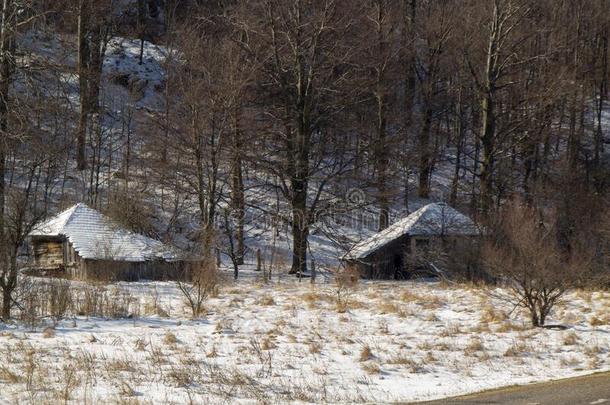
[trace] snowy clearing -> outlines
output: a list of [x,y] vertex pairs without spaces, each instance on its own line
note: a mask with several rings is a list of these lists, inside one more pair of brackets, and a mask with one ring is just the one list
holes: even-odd
[[175,282],[121,283],[97,288],[110,311],[132,315],[127,319],[78,316],[60,322],[54,331],[39,326],[34,332],[23,326],[3,326],[0,333],[0,400],[9,403],[261,403],[315,403],[416,401],[472,392],[494,387],[554,379],[610,369],[610,335],[610,292],[575,291],[553,314],[549,324],[567,325],[567,330],[530,329],[524,313],[507,314],[512,308],[492,297],[488,289],[426,282],[362,282],[352,291],[342,295],[347,301],[347,312],[338,311],[336,287],[332,283],[314,285],[287,278],[264,286],[251,272],[238,282],[224,282],[217,297],[208,300],[204,319],[191,320]]

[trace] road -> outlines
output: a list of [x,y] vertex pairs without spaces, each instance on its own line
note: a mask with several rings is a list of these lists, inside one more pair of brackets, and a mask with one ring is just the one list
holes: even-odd
[[522,386],[515,386],[468,395],[421,403],[428,405],[469,405],[473,404],[526,405],[578,405],[583,404],[590,405],[605,404],[610,405],[610,373],[606,372],[580,377]]

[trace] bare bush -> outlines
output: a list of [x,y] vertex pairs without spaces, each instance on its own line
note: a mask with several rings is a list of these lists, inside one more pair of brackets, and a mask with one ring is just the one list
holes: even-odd
[[202,313],[204,309],[203,305],[209,296],[217,293],[219,282],[219,276],[217,267],[212,259],[200,262],[191,264],[186,272],[188,281],[179,281],[178,286],[184,297],[191,311],[193,319],[199,317]]
[[55,325],[66,316],[66,315],[73,307],[73,299],[69,281],[60,279],[56,280],[52,280],[47,284],[46,295],[48,298],[48,311]]
[[548,315],[568,290],[586,284],[592,275],[590,268],[592,255],[578,238],[572,239],[569,250],[560,245],[555,224],[546,220],[538,211],[513,201],[507,208],[501,217],[494,236],[484,248],[484,259],[488,269],[491,273],[505,282],[508,288],[509,294],[503,298],[509,301],[516,307],[522,307],[528,311],[534,327],[544,326]]
[[341,268],[335,273],[335,287],[337,311],[341,313],[346,312],[349,307],[349,302],[355,288],[357,287],[360,276],[360,274],[355,266],[348,265]]

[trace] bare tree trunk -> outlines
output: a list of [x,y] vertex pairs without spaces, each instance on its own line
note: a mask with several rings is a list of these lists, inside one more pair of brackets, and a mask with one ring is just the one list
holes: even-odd
[[483,212],[487,212],[492,207],[494,162],[495,158],[494,151],[495,127],[494,102],[492,96],[490,95],[483,98],[481,105],[482,118],[481,141],[481,150],[480,187],[480,207]]
[[376,154],[378,199],[379,213],[378,230],[380,231],[388,227],[389,223],[389,207],[387,182],[388,162],[388,152],[386,142],[387,135],[386,102],[386,79],[385,70],[387,64],[385,46],[384,24],[386,10],[384,1],[376,1],[377,11],[376,22],[377,30],[377,37],[378,63],[376,67],[377,75],[376,82],[375,97],[377,105],[376,129],[377,131]]
[[3,0],[0,30],[0,133],[1,138],[0,143],[0,256],[0,285],[3,295],[2,318],[6,320],[10,318],[12,294],[15,287],[16,276],[11,269],[8,254],[9,244],[6,236],[5,223],[6,185],[5,181],[6,169],[6,160],[9,102],[9,89],[12,77],[14,62],[14,51],[15,45],[14,41],[15,9],[13,0]]
[[406,59],[405,74],[404,98],[405,106],[405,113],[404,118],[405,132],[407,131],[411,123],[413,107],[413,98],[415,91],[416,82],[415,71],[415,31],[414,27],[416,19],[417,0],[403,0],[403,18],[404,22],[403,33],[403,43],[404,51],[408,52]]
[[419,166],[419,180],[418,195],[422,198],[429,198],[430,190],[430,179],[432,166],[430,148],[430,131],[431,127],[432,111],[430,106],[425,106],[422,128],[418,138],[419,144],[419,153],[420,157]]
[[299,114],[297,129],[290,132],[292,148],[289,149],[294,157],[294,162],[288,165],[291,173],[290,180],[291,201],[292,213],[293,259],[290,274],[303,274],[307,269],[307,245],[309,221],[309,213],[307,203],[307,198],[309,182],[309,156],[310,140],[308,124],[305,121],[306,117],[302,110]]
[[598,51],[600,60],[600,74],[598,88],[597,123],[594,140],[594,155],[593,159],[594,179],[594,185],[600,195],[605,187],[605,177],[601,168],[601,157],[604,151],[603,121],[602,117],[605,101],[608,96],[608,22],[605,22],[602,32],[599,39]]
[[308,228],[309,224],[307,207],[306,202],[307,195],[306,191],[307,185],[307,181],[301,178],[296,178],[292,180],[293,197],[291,202],[292,208],[292,226],[293,248],[293,259],[290,274],[303,274],[307,269],[307,241],[309,233]]
[[86,158],[86,140],[89,109],[88,97],[89,93],[88,68],[90,51],[87,37],[89,29],[90,9],[90,2],[87,0],[79,0],[78,21],[78,70],[80,91],[79,95],[80,99],[79,114],[79,119],[77,131],[77,170],[85,170],[87,165]]
[[458,94],[457,108],[456,139],[456,159],[454,169],[454,173],[452,181],[449,202],[450,206],[455,206],[457,202],[457,197],[461,165],[462,151],[464,143],[464,113],[462,99],[462,90],[460,87]]
[[79,121],[77,131],[77,170],[85,170],[87,166],[86,145],[87,136],[92,127],[91,116],[99,112],[99,89],[101,78],[103,58],[105,47],[105,40],[104,23],[100,21],[103,17],[94,12],[94,3],[88,0],[79,0],[78,23],[78,58],[77,67],[79,78],[79,97],[80,101],[79,114]]
[[[307,271],[307,246],[309,233],[307,224],[305,224],[300,215],[296,213],[293,217],[292,235],[293,239],[293,259],[290,274],[297,274],[301,275]],[[296,219],[296,225],[294,224]]]
[[146,0],[138,0],[137,5],[137,13],[138,34],[140,38],[139,63],[141,66],[143,62],[144,43],[145,41],[146,23],[146,10],[147,6],[146,4]]
[[481,130],[479,135],[481,148],[481,163],[479,184],[480,190],[480,196],[479,207],[484,214],[491,208],[493,196],[493,181],[495,153],[495,139],[496,133],[495,110],[496,82],[500,75],[498,64],[500,48],[503,38],[502,28],[504,11],[500,8],[504,6],[501,1],[497,0],[494,3],[489,36],[488,40],[485,65],[482,83],[480,107],[481,107]]
[[244,189],[242,166],[242,151],[241,132],[239,118],[239,111],[235,111],[235,124],[233,145],[232,190],[232,202],[233,208],[236,218],[236,228],[235,232],[236,244],[236,263],[241,266],[244,262],[245,249],[244,238],[245,206]]

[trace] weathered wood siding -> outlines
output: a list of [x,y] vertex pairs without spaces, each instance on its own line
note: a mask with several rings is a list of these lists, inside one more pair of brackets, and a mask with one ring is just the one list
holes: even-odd
[[134,262],[103,260],[92,260],[86,259],[81,261],[81,264],[70,269],[70,275],[75,279],[95,281],[136,281],[144,279],[151,280],[173,280],[182,279],[184,275],[184,267],[183,262],[168,262],[158,261]]
[[81,258],[68,240],[61,238],[33,238],[31,242],[35,266],[44,270],[61,270],[67,276],[74,279],[86,281],[135,281],[143,279],[158,280],[175,280],[184,278],[184,262],[165,262],[160,260],[143,262],[133,262],[106,260],[93,260]]
[[55,239],[51,240],[40,239],[33,241],[32,246],[35,264],[41,268],[50,269],[62,268],[64,265],[64,244],[62,240]]

